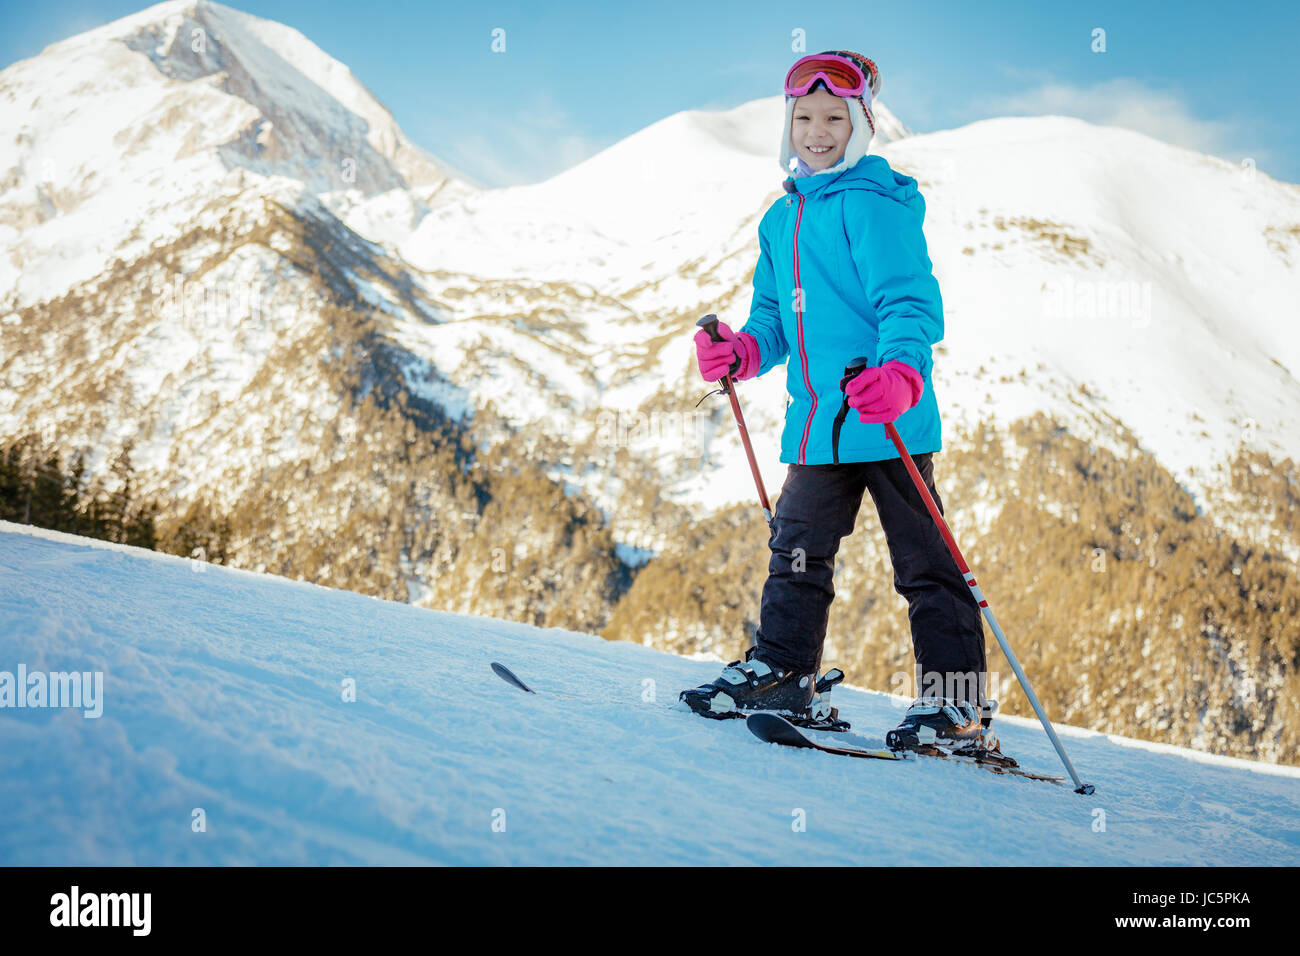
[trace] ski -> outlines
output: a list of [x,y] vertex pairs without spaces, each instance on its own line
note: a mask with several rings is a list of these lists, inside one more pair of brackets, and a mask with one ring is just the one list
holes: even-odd
[[492,662],[490,666],[493,672],[503,680],[523,691],[529,693],[537,693],[529,687],[508,668],[497,662]]
[[806,749],[813,749],[833,754],[863,758],[898,760],[903,758],[891,751],[828,745],[813,740],[800,729],[778,714],[760,711],[747,715],[746,726],[754,735],[765,742]]
[[[775,712],[759,711],[747,714],[736,712],[735,717],[746,717],[746,726],[754,736],[765,742],[795,748],[816,750],[831,754],[858,758],[899,761],[921,757],[935,757],[978,766],[994,773],[1017,776],[1061,785],[1065,778],[1031,773],[1018,768],[951,754],[933,747],[923,751],[912,750],[899,752],[862,746],[825,744],[814,739],[785,717]],[[510,685],[526,693],[537,693],[505,665],[493,661],[490,666],[493,673]],[[848,729],[847,723],[837,722],[841,727],[822,727],[822,732],[837,732],[840,736]],[[556,694],[554,696],[576,699],[570,695]]]
[[512,686],[522,691],[542,697],[592,702],[590,698],[548,690],[544,690],[540,693],[529,686],[509,668],[498,662],[491,662],[490,666],[493,673]]
[[924,751],[895,751],[823,744],[813,739],[777,714],[768,712],[755,712],[747,718],[746,724],[751,733],[764,742],[803,749],[812,749],[831,754],[861,758],[892,760],[905,760],[917,757],[934,757],[977,766],[992,772],[1062,785],[1065,778],[1028,772],[1017,767],[988,762],[948,753],[937,748],[930,748]]
[[972,765],[999,775],[1009,775],[1049,783],[1059,786],[1066,784],[1065,778],[1059,776],[1034,773],[1015,766],[1011,766],[967,756],[948,753],[937,748],[908,751],[907,756],[928,757],[935,757],[963,764]]
[[[494,674],[510,685],[525,692],[537,695],[539,693],[530,687],[509,668],[498,662],[491,662],[490,667]],[[806,729],[828,732],[846,732],[850,724],[837,718],[835,711],[831,711],[830,715],[820,719],[811,719]],[[738,711],[713,714],[705,713],[703,715],[714,719],[743,718],[748,716],[747,712]],[[569,694],[547,691],[544,696],[561,698],[571,700],[582,700],[586,699]],[[826,686],[826,690],[839,680],[832,679]],[[795,715],[787,714],[784,719],[798,719]],[[836,671],[839,676],[842,680],[842,673]]]

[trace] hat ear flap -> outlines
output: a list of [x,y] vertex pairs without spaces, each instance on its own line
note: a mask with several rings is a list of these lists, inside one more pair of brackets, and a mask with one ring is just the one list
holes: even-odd
[[858,101],[862,106],[872,137],[875,135],[874,117],[872,112],[859,97]]

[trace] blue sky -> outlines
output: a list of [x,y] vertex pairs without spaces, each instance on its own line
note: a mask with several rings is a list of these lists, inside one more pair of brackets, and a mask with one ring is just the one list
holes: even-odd
[[[228,5],[293,26],[351,70],[388,107],[411,140],[489,186],[534,182],[551,176],[657,120],[685,108],[721,109],[780,92],[784,71],[798,54],[792,51],[794,31],[802,30],[809,51],[841,46],[871,56],[882,69],[882,101],[914,131],[931,132],[998,115],[1059,113],[1131,128],[1236,162],[1249,158],[1273,177],[1300,183],[1300,82],[1292,61],[1300,30],[1300,2],[1101,2],[949,2],[903,3],[665,2],[639,5],[605,2],[339,2],[335,0],[236,0]],[[46,45],[141,9],[148,4],[123,0],[0,1],[0,65],[35,55]],[[492,30],[505,30],[505,52],[492,52]],[[1095,28],[1105,29],[1105,53],[1092,51]]]

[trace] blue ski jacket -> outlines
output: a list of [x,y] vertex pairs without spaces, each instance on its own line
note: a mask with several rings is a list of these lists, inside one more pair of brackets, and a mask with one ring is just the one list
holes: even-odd
[[[942,339],[944,326],[941,298],[922,230],[925,206],[915,179],[893,171],[884,158],[869,154],[841,173],[786,179],[785,192],[765,213],[759,225],[760,257],[755,270],[750,317],[742,328],[759,342],[761,376],[789,357],[786,388],[789,395],[781,446],[781,462],[813,465],[833,462],[832,431],[843,398],[838,386],[847,365],[858,356],[874,366],[898,359],[922,373],[925,387],[919,402],[894,422],[911,455],[941,450],[941,424],[931,379],[933,345]],[[839,435],[840,462],[876,461],[900,457],[881,424],[863,424],[850,408]]]

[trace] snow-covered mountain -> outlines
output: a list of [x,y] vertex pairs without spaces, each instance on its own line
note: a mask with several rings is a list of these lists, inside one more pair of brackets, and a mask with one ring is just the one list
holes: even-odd
[[[1133,132],[1060,117],[994,120],[877,145],[893,166],[918,178],[928,201],[927,238],[945,299],[946,335],[936,367],[936,390],[949,423],[1004,423],[1040,409],[1116,448],[1109,427],[1119,421],[1199,498],[1216,467],[1244,442],[1279,458],[1300,459],[1300,432],[1291,425],[1300,406],[1300,333],[1290,319],[1300,279],[1300,188]],[[690,360],[689,318],[714,310],[738,328],[747,315],[758,219],[776,194],[775,145],[761,134],[779,127],[779,97],[720,114],[677,113],[547,183],[486,193],[447,204],[429,216],[402,246],[403,257],[423,268],[441,261],[480,275],[581,276],[640,316],[666,316],[665,324],[609,323],[596,309],[586,315],[586,347],[572,357],[585,367],[599,357],[611,382],[672,380]],[[464,314],[462,322],[419,330],[442,368],[471,340],[486,340],[502,352],[524,351],[528,341],[489,317]],[[782,372],[745,386],[767,472],[777,475],[776,440],[786,390]],[[582,404],[634,408],[645,392],[628,387],[576,394]],[[742,461],[732,481],[710,483],[710,499],[744,500],[750,492]],[[464,383],[475,394],[502,398],[512,385],[488,374]],[[647,375],[644,349],[676,328]]]
[[433,202],[476,189],[467,179],[410,143],[387,111],[346,68],[293,29],[205,0],[171,0],[54,45],[0,72],[0,168],[0,247],[0,298],[18,306],[43,301],[102,273],[117,257],[129,261],[190,223],[202,207],[221,200],[236,203],[250,182],[284,178],[325,199],[339,213],[384,223],[387,230],[419,219]]
[[[402,254],[418,267],[563,280],[578,274],[606,294],[648,302],[647,287],[660,285],[685,266],[699,272],[753,245],[756,219],[780,190],[779,134],[783,117],[783,97],[759,99],[727,111],[682,111],[658,121],[540,184],[485,191],[448,204],[426,218],[401,247]],[[911,134],[882,103],[878,103],[876,148]],[[670,305],[675,292],[665,288],[656,309]]]
[[[1296,865],[1300,833],[1299,770],[1222,758],[1057,725],[1066,748],[1095,795],[936,761],[893,763],[853,760],[760,744],[739,721],[702,721],[676,702],[676,691],[716,675],[717,665],[579,633],[413,608],[347,593],[0,522],[0,680],[73,672],[102,677],[93,708],[0,707],[0,865],[490,864],[563,865],[882,865]],[[837,688],[838,707],[862,735],[879,735],[895,723],[905,702],[885,694]],[[1029,768],[1059,773],[1053,749],[1036,721],[999,717],[1003,746]],[[505,661],[539,692],[528,696],[491,675],[491,661]]]

